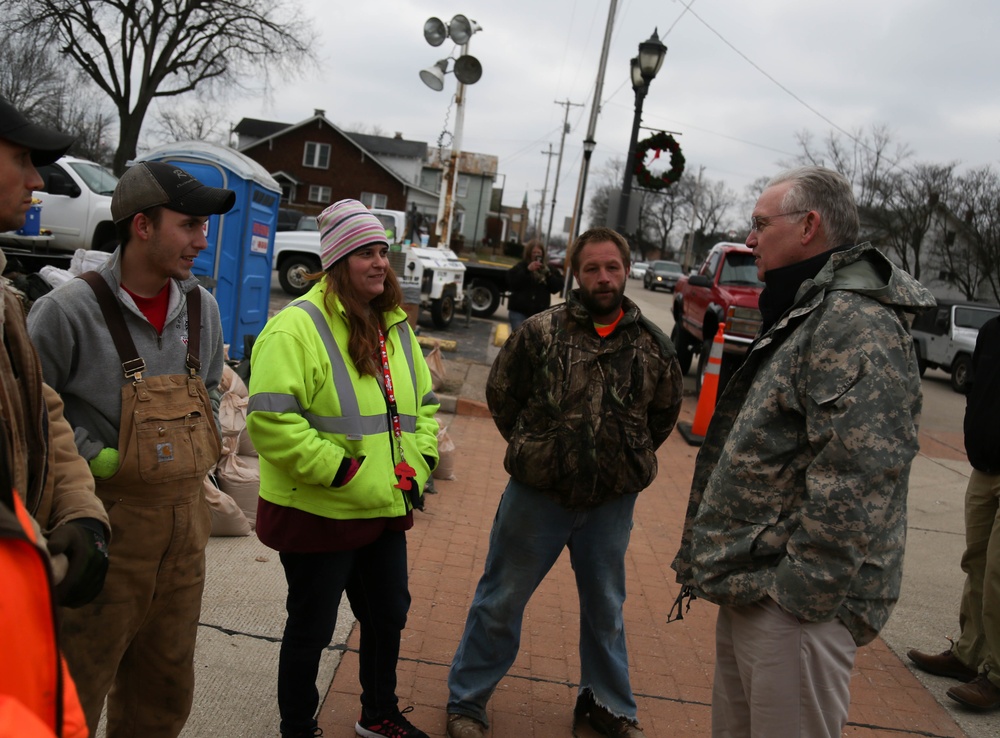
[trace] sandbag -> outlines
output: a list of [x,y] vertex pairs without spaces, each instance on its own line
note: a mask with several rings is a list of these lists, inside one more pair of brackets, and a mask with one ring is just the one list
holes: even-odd
[[[223,395],[220,402],[219,419],[226,453],[235,453],[247,456],[254,456],[258,455],[246,426],[246,418],[248,399],[244,397],[240,397],[234,389]],[[233,443],[225,443],[227,439],[236,439]],[[234,375],[235,382],[242,382],[239,378]]]
[[432,381],[432,389],[435,391],[439,390],[446,380],[446,371],[441,353],[440,346],[436,343],[433,348],[425,358],[427,364],[430,370]]
[[246,399],[249,395],[247,387],[243,380],[229,364],[224,364],[223,371],[218,388],[221,393],[232,392],[238,396]]
[[211,536],[247,536],[251,534],[252,530],[250,523],[243,512],[233,498],[223,492],[212,482],[210,477],[206,477],[204,484],[204,493],[211,511]]
[[230,453],[222,456],[218,463],[216,474],[220,489],[232,498],[242,511],[251,526],[255,526],[259,489],[259,459],[255,456],[246,456]]
[[447,433],[447,428],[442,427],[437,434],[439,458],[439,462],[432,475],[433,479],[448,480],[455,480],[454,465],[455,444]]
[[112,256],[112,252],[107,252],[85,249],[76,249],[71,258],[69,270],[75,277],[83,273],[100,269],[107,261]]

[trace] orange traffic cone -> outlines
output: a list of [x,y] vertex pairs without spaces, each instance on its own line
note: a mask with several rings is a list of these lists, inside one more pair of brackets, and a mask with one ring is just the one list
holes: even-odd
[[702,383],[694,420],[693,424],[678,423],[678,427],[687,442],[691,445],[698,445],[702,444],[715,408],[722,362],[724,342],[724,328],[720,325],[714,338]]

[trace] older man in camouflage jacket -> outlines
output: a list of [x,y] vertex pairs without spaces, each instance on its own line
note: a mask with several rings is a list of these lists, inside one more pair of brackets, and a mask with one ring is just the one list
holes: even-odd
[[449,738],[478,738],[486,733],[486,702],[517,656],[524,606],[565,547],[569,549],[580,598],[580,686],[575,715],[586,718],[599,733],[618,738],[641,738],[629,677],[622,608],[625,597],[625,558],[637,493],[650,484],[657,471],[655,452],[672,431],[680,409],[682,377],[672,344],[660,330],[646,320],[624,294],[629,261],[627,242],[616,232],[599,227],[581,235],[571,253],[572,268],[580,286],[565,303],[527,319],[503,347],[492,368],[487,386],[487,400],[498,428],[509,444],[504,464],[511,476],[494,521],[487,559],[449,675],[448,728]]
[[695,594],[720,605],[716,637],[716,665],[713,701],[713,737],[774,736],[840,737],[849,710],[849,682],[857,646],[873,640],[885,623],[899,595],[906,528],[906,501],[910,464],[918,449],[917,426],[921,406],[920,379],[906,315],[935,303],[929,292],[867,244],[855,246],[859,229],[857,210],[848,181],[833,171],[810,166],[781,174],[770,182],[755,206],[747,245],[754,249],[759,275],[767,285],[759,301],[765,324],[745,360],[720,399],[698,459],[679,553],[673,564],[685,594]]

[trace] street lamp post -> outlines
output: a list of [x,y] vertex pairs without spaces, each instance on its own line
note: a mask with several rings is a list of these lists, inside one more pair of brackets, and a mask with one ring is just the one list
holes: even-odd
[[625,233],[635,166],[634,162],[644,100],[650,83],[655,77],[662,65],[668,48],[660,41],[656,28],[651,36],[648,40],[639,44],[639,55],[631,60],[631,79],[635,94],[635,110],[619,203],[617,222],[618,233]]

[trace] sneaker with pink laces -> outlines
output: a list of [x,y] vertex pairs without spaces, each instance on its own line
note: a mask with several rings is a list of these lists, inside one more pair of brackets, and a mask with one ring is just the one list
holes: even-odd
[[356,734],[365,738],[378,738],[382,737],[395,738],[429,738],[426,733],[415,727],[403,716],[413,711],[414,707],[410,706],[401,711],[395,708],[376,714],[369,714],[363,709],[355,728]]

